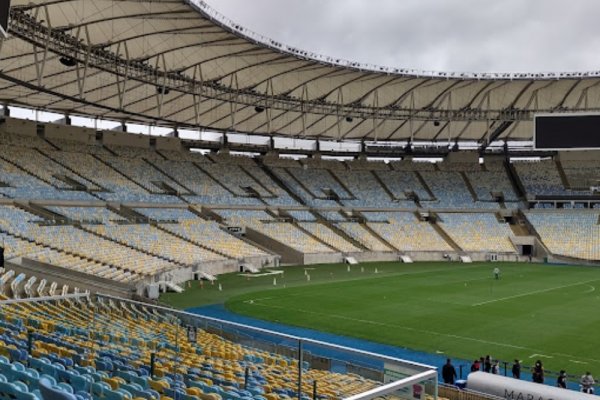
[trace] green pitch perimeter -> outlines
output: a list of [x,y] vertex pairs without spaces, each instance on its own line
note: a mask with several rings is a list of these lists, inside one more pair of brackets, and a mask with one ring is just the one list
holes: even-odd
[[[167,294],[161,298],[167,303],[182,308],[222,302],[232,311],[262,319],[335,333],[433,353],[443,353],[453,357],[471,359],[487,354],[502,360],[522,359],[527,366],[540,358],[549,370],[565,369],[575,375],[587,370],[600,375],[600,268],[507,263],[481,263],[467,264],[445,263],[373,263],[352,266],[350,273],[345,265],[329,265],[306,267],[311,280],[306,279],[304,267],[287,267],[283,276],[277,276],[276,287],[271,276],[247,279],[237,274],[229,274],[219,278],[223,290],[219,291],[218,286],[205,283],[201,289],[196,281],[183,295]],[[494,280],[492,271],[495,266],[501,268],[501,280]]]

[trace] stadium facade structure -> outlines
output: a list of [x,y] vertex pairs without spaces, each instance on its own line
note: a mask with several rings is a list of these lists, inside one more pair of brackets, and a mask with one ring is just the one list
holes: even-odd
[[[17,267],[40,273],[47,264],[61,266],[81,287],[106,288],[116,281],[113,290],[143,292],[148,284],[178,283],[243,268],[252,269],[283,263],[337,262],[351,256],[359,260],[439,260],[466,257],[476,260],[524,260],[547,257],[593,263],[599,260],[596,232],[600,199],[592,189],[600,172],[596,152],[538,152],[489,147],[499,141],[531,141],[534,113],[595,112],[600,108],[600,72],[495,74],[426,72],[366,65],[317,55],[254,34],[217,13],[202,1],[72,1],[11,2],[9,38],[0,43],[0,99],[5,103],[1,143],[3,235],[12,245],[11,261]],[[172,127],[170,137],[155,137],[69,126],[71,115]],[[178,139],[177,131],[186,128],[264,137],[261,144],[217,142]],[[9,118],[9,106],[22,106],[66,114],[62,124],[41,124]],[[312,150],[276,148],[274,138],[316,139]],[[363,144],[353,152],[322,151],[319,144],[333,140]],[[510,154],[552,156],[537,163],[512,163]],[[415,157],[444,155],[444,162],[435,165],[410,161]],[[96,241],[116,255],[110,258],[82,245]],[[305,153],[310,157],[300,161],[279,158],[279,153]],[[327,154],[353,156],[353,161],[332,161],[321,157]],[[403,159],[389,164],[367,161],[367,156]],[[567,235],[556,227],[571,221],[578,227]],[[261,154],[254,158],[230,156],[234,150]],[[188,149],[210,149],[212,154],[204,157]],[[455,151],[469,144],[477,143],[473,151]]]

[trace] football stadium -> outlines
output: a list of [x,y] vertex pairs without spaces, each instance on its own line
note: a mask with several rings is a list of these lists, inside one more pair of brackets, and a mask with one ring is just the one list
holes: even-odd
[[313,53],[251,31],[200,0],[3,0],[0,11],[0,400],[298,400],[443,399],[453,400],[520,399],[592,399],[600,366],[600,320],[596,310],[600,301],[600,71],[533,73],[455,73],[384,67]]

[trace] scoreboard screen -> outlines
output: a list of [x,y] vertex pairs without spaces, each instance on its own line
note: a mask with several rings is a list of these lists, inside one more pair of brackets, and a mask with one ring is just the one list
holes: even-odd
[[600,149],[600,114],[549,114],[534,116],[534,148],[542,150],[553,150]]
[[0,0],[0,40],[2,37],[6,37],[8,30],[8,25],[10,5],[10,0]]

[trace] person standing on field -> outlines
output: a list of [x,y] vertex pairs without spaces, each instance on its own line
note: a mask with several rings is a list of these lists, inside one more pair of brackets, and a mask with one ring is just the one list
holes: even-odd
[[500,276],[500,269],[497,267],[495,267],[493,271],[494,276],[495,280],[499,280]]

